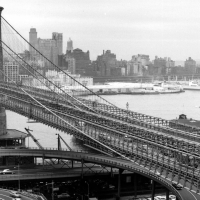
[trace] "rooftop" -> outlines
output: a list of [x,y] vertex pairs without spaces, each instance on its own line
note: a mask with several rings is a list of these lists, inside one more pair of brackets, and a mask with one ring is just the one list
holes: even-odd
[[7,129],[7,134],[1,135],[0,136],[0,140],[7,139],[15,139],[19,138],[20,139],[28,137],[27,136],[27,134],[23,132],[19,131],[15,129]]

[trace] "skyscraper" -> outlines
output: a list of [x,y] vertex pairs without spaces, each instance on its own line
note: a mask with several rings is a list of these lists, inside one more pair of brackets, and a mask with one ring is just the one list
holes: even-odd
[[63,37],[62,33],[53,32],[52,35],[52,39],[45,39],[37,38],[37,35],[36,28],[31,28],[29,34],[29,42],[34,48],[30,47],[29,46],[30,55],[33,61],[34,60],[40,60],[39,56],[41,56],[33,49],[35,48],[48,59],[49,60],[55,64],[57,65],[58,63],[58,56],[61,55],[62,55],[63,49]]
[[[31,28],[29,34],[29,42],[32,46],[36,48],[37,46],[37,35],[36,28]],[[33,49],[30,45],[29,48],[30,55],[33,55],[35,51],[34,48]]]
[[73,49],[73,42],[70,37],[69,40],[67,42],[67,51],[71,51],[72,53]]

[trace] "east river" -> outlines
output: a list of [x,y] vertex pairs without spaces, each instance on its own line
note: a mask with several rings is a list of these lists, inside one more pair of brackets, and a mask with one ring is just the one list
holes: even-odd
[[[126,109],[126,103],[129,102],[129,108],[127,109],[137,112],[169,120],[177,118],[181,114],[186,114],[188,118],[192,118],[200,121],[200,91],[187,91],[183,93],[170,94],[150,95],[119,95],[101,96],[105,99],[112,103],[121,108]],[[6,111],[7,117],[7,129],[16,129],[25,132],[25,128],[29,128],[33,131],[31,132],[43,147],[57,148],[57,132],[64,139],[73,150],[79,150],[86,149],[76,140],[72,136],[49,127],[40,123],[29,123],[27,118],[10,111]],[[36,147],[36,144],[30,138],[26,140],[26,145],[32,147]],[[62,149],[63,148],[67,147],[61,142]]]

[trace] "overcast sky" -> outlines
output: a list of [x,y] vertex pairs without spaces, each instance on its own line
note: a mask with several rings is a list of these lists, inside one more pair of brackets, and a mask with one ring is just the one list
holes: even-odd
[[30,28],[37,28],[38,37],[45,39],[51,38],[52,32],[56,32],[63,33],[64,44],[63,53],[65,53],[67,41],[70,37],[73,41],[74,48],[80,48],[84,51],[90,51],[92,61],[105,50],[109,49],[117,55],[117,60],[121,59],[130,60],[132,55],[141,54],[145,54],[149,55],[151,60],[156,56],[163,57],[170,57],[174,60],[185,60],[189,57],[196,59],[200,59],[200,0],[1,0],[0,4],[4,9],[2,15],[18,32],[28,39]]

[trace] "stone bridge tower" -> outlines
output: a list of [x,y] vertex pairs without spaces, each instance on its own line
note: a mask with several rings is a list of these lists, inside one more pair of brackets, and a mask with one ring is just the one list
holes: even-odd
[[[0,71],[4,71],[3,70],[3,57],[2,42],[2,37],[1,22],[1,13],[3,9],[3,7],[0,7]],[[3,81],[4,79],[4,75],[0,72],[0,81]]]

